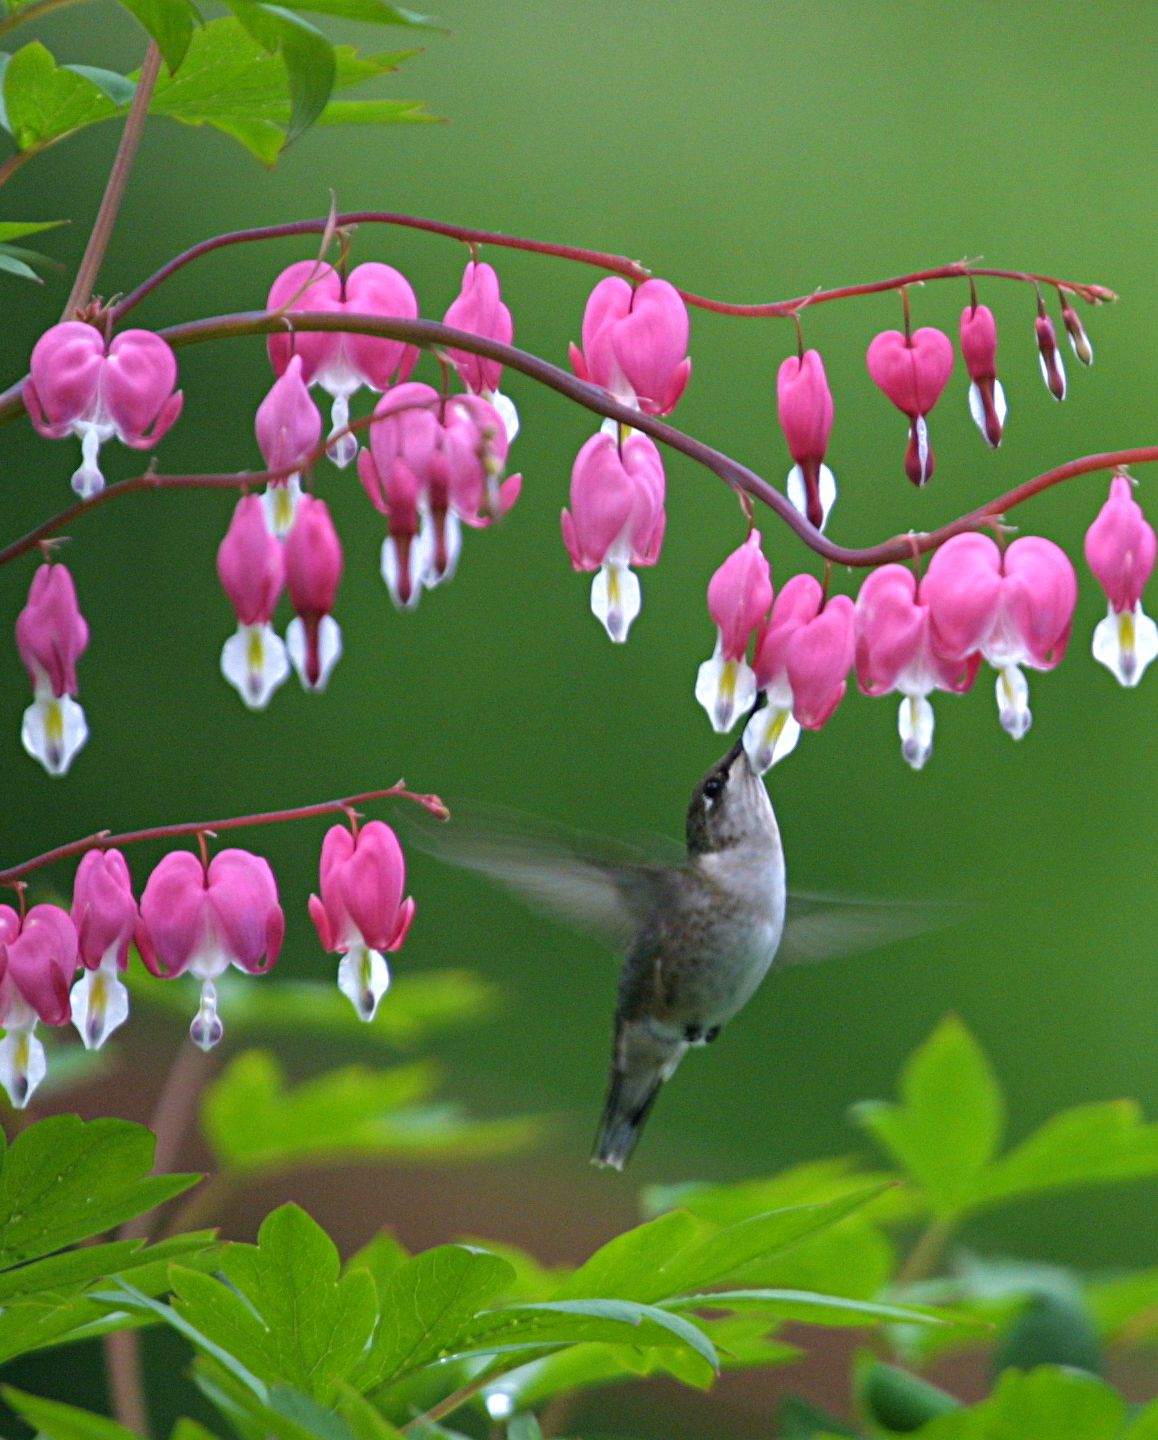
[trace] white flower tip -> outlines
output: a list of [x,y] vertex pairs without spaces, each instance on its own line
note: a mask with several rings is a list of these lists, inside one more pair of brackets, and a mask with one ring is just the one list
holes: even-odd
[[492,405],[503,422],[509,444],[513,443],[519,433],[520,421],[515,404],[508,396],[498,391],[485,392],[483,397]]
[[236,633],[225,641],[221,657],[221,670],[224,677],[236,690],[247,707],[256,712],[266,708],[274,692],[288,678],[290,667],[284,644],[274,632],[270,623],[256,625],[239,624]]
[[702,663],[698,671],[695,693],[696,698],[706,711],[716,733],[727,733],[731,728],[737,715],[751,708],[755,701],[757,692],[754,673],[744,660],[726,660],[718,651],[712,658]]
[[389,968],[383,955],[362,945],[352,947],[343,957],[339,965],[338,982],[339,989],[352,1003],[360,1019],[368,1023],[373,1019],[381,999],[389,987],[391,979]]
[[212,980],[206,978],[202,983],[199,1008],[190,1026],[189,1034],[192,1040],[202,1051],[207,1052],[218,1044],[223,1036],[224,1028],[217,1011],[217,995],[216,988]]
[[84,745],[89,733],[83,709],[72,697],[66,695],[58,698],[50,693],[37,699],[24,711],[21,734],[22,744],[28,754],[39,761],[51,776],[63,776],[68,770],[75,756]]
[[801,730],[790,709],[769,704],[753,715],[746,725],[744,733],[744,747],[753,768],[757,773],[762,774],[795,750]]
[[902,756],[914,771],[921,770],[932,754],[935,719],[931,704],[926,696],[905,696],[902,700],[898,717],[898,730],[901,740]]
[[[821,464],[818,475],[818,493],[822,514],[818,529],[823,532],[837,496],[837,489],[834,475],[829,466]],[[786,484],[787,499],[808,520],[806,487],[802,468],[796,464],[789,473]]]
[[1032,725],[1032,714],[1028,706],[1028,682],[1022,671],[1015,665],[1007,665],[999,671],[996,681],[996,699],[1002,728],[1015,740],[1021,740]]
[[8,1094],[14,1109],[23,1110],[43,1080],[47,1069],[45,1052],[42,1045],[29,1028],[10,1029],[0,1043],[0,1083]]
[[593,578],[591,593],[591,610],[603,625],[613,643],[624,643],[627,639],[630,628],[641,609],[641,589],[639,579],[627,565],[615,562],[605,562]]
[[1094,658],[1109,669],[1122,686],[1130,688],[1137,686],[1150,663],[1158,656],[1158,625],[1142,610],[1140,601],[1130,610],[1116,613],[1110,605],[1106,617],[1096,626],[1093,637],[1092,650]]
[[129,1012],[128,991],[117,975],[115,961],[109,965],[103,964],[95,970],[85,969],[81,977],[72,988],[70,996],[73,1023],[87,1051],[99,1049],[110,1035],[127,1020]]
[[325,689],[331,674],[342,652],[341,629],[332,616],[326,614],[319,622],[317,639],[318,653],[318,672],[316,680],[310,681],[308,667],[309,657],[305,627],[300,617],[295,617],[287,627],[286,646],[289,656],[303,686],[308,692],[319,693]]
[[268,485],[261,497],[266,527],[275,538],[284,540],[292,527],[298,504],[302,496],[299,474],[291,474],[285,483]]

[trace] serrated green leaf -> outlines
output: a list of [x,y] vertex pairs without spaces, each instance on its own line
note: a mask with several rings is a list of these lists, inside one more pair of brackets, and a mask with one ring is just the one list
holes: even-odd
[[560,1287],[572,1272],[566,1267],[545,1267],[535,1258],[516,1246],[470,1235],[456,1237],[457,1243],[484,1249],[498,1255],[511,1265],[516,1277],[502,1293],[505,1301],[536,1300],[556,1296]]
[[330,101],[315,122],[320,126],[339,126],[442,123],[439,117],[430,113],[422,102],[383,100],[346,100]]
[[326,1405],[334,1399],[338,1381],[364,1352],[375,1324],[378,1298],[369,1272],[358,1268],[339,1279],[339,1257],[331,1240],[307,1214],[294,1205],[284,1205],[267,1217],[260,1228],[257,1245],[228,1245],[218,1259],[229,1285],[195,1271],[173,1268],[174,1309],[188,1324],[237,1358],[252,1374],[271,1385],[284,1384]]
[[657,1282],[657,1276],[663,1266],[697,1242],[713,1233],[713,1228],[684,1211],[673,1211],[658,1218],[620,1234],[598,1250],[566,1279],[553,1298],[602,1297],[651,1301],[676,1292]]
[[163,1259],[167,1261],[204,1248],[208,1242],[203,1238],[176,1237],[176,1242],[166,1242],[162,1247],[147,1247],[142,1240],[119,1241],[87,1247],[31,1262],[0,1273],[0,1304],[8,1304],[17,1299],[27,1299],[42,1293],[57,1295],[79,1290],[114,1276]]
[[186,1190],[201,1177],[194,1175],[150,1176],[155,1142],[146,1127],[116,1119],[85,1121],[66,1115],[45,1118],[22,1132],[0,1158],[0,1268],[45,1256],[76,1242],[98,1235]]
[[[127,102],[110,99],[110,91],[115,89],[112,72],[92,70],[86,67],[57,66],[52,54],[39,42],[31,42],[11,56],[3,73],[4,123],[20,151],[38,148],[76,130],[118,114]],[[121,83],[131,96],[132,82],[121,76],[115,76]]]
[[371,1390],[407,1375],[436,1359],[454,1342],[463,1328],[494,1295],[511,1283],[515,1273],[509,1264],[492,1253],[449,1244],[422,1253],[399,1268],[386,1283],[380,1296],[381,1317],[368,1356],[349,1380],[362,1390]]
[[254,0],[225,0],[234,15],[250,36],[268,52],[279,54],[286,71],[290,104],[290,114],[285,143],[289,144],[317,119],[332,94],[336,77],[336,61],[333,47],[327,37],[313,25],[283,7]]
[[175,72],[185,58],[199,15],[194,5],[188,0],[119,0],[120,4],[132,14],[157,44],[170,73]]
[[68,224],[68,220],[56,220],[47,222],[0,222],[0,244],[4,244],[27,236],[63,226]]
[[901,1102],[867,1102],[853,1108],[853,1116],[926,1191],[935,1214],[948,1219],[967,1210],[976,1197],[983,1173],[999,1147],[1004,1125],[1004,1106],[1001,1091],[982,1050],[960,1019],[950,1015],[907,1062],[901,1076]]
[[920,1429],[920,1440],[1117,1440],[1125,1417],[1125,1401],[1101,1381],[1081,1373],[1053,1367],[1041,1367],[1030,1372],[1004,1371],[991,1398],[967,1410],[957,1410],[934,1419]]
[[349,1257],[344,1266],[344,1273],[357,1268],[367,1270],[371,1275],[379,1292],[392,1275],[411,1258],[409,1253],[390,1231],[381,1231],[359,1250]]
[[713,1372],[719,1368],[716,1351],[699,1326],[656,1307],[619,1299],[561,1300],[505,1307],[480,1314],[462,1330],[453,1343],[456,1354],[486,1353],[591,1342],[622,1344],[652,1348],[675,1345],[693,1350]]
[[431,1093],[438,1079],[437,1067],[428,1062],[375,1071],[357,1065],[331,1071],[289,1089],[277,1060],[269,1052],[244,1052],[206,1091],[202,1105],[202,1127],[222,1165],[245,1171],[346,1159],[460,1158],[505,1152],[525,1144],[535,1134],[535,1121],[471,1122],[459,1117],[452,1107],[415,1105]]
[[65,1403],[31,1395],[10,1386],[3,1386],[2,1391],[5,1401],[40,1434],[53,1440],[139,1440],[135,1433],[111,1419]]

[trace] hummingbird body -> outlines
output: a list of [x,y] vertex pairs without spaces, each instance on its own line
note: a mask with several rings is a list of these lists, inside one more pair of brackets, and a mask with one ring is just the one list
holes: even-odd
[[610,1082],[592,1157],[595,1164],[623,1169],[662,1084],[669,1079],[690,1047],[710,1043],[755,992],[774,959],[783,932],[786,898],[785,868],[777,823],[764,785],[738,745],[709,771],[694,791],[687,820],[688,859],[683,866],[655,875],[653,907],[630,947],[620,979]]

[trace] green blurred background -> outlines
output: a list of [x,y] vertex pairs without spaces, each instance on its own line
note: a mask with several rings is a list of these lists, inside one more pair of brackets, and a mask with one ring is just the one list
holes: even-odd
[[[873,333],[900,321],[895,295],[825,306],[806,316],[806,339],[823,352],[837,407],[830,459],[842,488],[829,533],[850,545],[936,525],[1049,466],[1084,453],[1155,440],[1155,7],[1145,5],[807,3],[445,4],[449,27],[381,93],[427,100],[445,126],[310,133],[268,174],[221,136],[156,121],[146,136],[100,285],[126,291],[174,252],[217,231],[323,214],[334,189],[341,209],[384,208],[630,254],[679,284],[723,298],[761,301],[969,257],[1113,286],[1121,303],[1083,314],[1097,354],[1058,407],[1038,377],[1031,291],[998,281],[981,291],[997,316],[1010,414],[1003,449],[990,454],[968,418],[961,363],[932,421],[937,478],[920,494],[902,476],[904,422],[868,381],[862,356]],[[753,1175],[860,1144],[844,1117],[852,1100],[893,1093],[899,1062],[950,1008],[974,1027],[1007,1085],[1014,1138],[1065,1104],[1130,1094],[1158,1114],[1155,676],[1127,694],[1089,656],[1089,636],[1105,605],[1081,560],[1081,539],[1107,490],[1100,476],[1052,492],[1017,513],[1022,529],[1051,535],[1076,559],[1082,587],[1070,656],[1056,673],[1030,677],[1034,728],[1017,746],[998,727],[988,671],[969,698],[937,697],[937,753],[919,776],[900,761],[894,697],[872,703],[856,694],[770,778],[796,885],[874,896],[948,896],[969,901],[969,922],[925,941],[772,977],[720,1044],[692,1058],[664,1096],[627,1178],[591,1173],[585,1159],[604,1084],[616,966],[595,947],[418,854],[410,867],[419,916],[398,968],[473,967],[503,987],[502,1016],[442,1044],[452,1092],[486,1113],[539,1109],[558,1117],[540,1153],[501,1168],[364,1182],[351,1239],[395,1219],[413,1243],[486,1228],[568,1259],[630,1218],[642,1181]],[[26,683],[12,645],[0,648],[0,852],[12,861],[83,833],[309,802],[394,781],[513,807],[616,836],[679,830],[690,786],[723,748],[691,696],[696,667],[713,646],[703,587],[744,531],[738,508],[717,479],[670,458],[667,542],[628,646],[612,647],[588,609],[588,580],[572,575],[558,532],[572,460],[593,419],[511,375],[524,426],[512,459],[526,476],[523,499],[502,528],[468,536],[458,577],[406,617],[394,613],[376,569],[382,526],[352,474],[323,467],[317,481],[343,532],[347,567],[338,610],[347,649],[325,696],[286,687],[260,717],[245,711],[216,668],[233,620],[213,572],[232,499],[204,493],[139,496],[86,517],[67,552],[93,636],[80,679],[93,736],[65,781],[50,781],[17,748]],[[772,406],[774,368],[794,344],[790,325],[693,315],[694,376],[674,421],[780,483],[789,464]],[[1158,1263],[1152,1186],[1063,1198],[973,1226],[970,1243],[1086,1265]],[[271,378],[256,339],[183,351],[184,418],[159,451],[167,472],[255,467],[252,415]],[[4,198],[11,218],[76,217],[52,252],[74,265],[115,149],[116,128],[102,127],[54,151],[16,177]],[[143,326],[259,306],[276,271],[311,247],[282,243],[226,251],[182,272],[133,316]],[[596,273],[540,258],[492,251],[523,347],[562,361]],[[5,538],[67,503],[76,445],[41,443],[24,420],[4,431]],[[253,836],[278,871],[289,919],[286,971],[329,975],[305,913],[323,827],[314,823]],[[403,268],[434,319],[456,293],[466,252],[432,236],[364,228],[353,255]],[[131,68],[143,52],[141,33],[121,12],[70,10],[41,32],[59,58]],[[65,278],[6,290],[6,379],[15,378],[68,292]],[[915,320],[955,331],[967,287],[945,282],[913,294]],[[764,538],[778,584],[814,558],[771,519]],[[0,571],[0,614],[16,615],[32,561]],[[363,29],[349,37],[378,50],[412,37]],[[124,1089],[151,1089],[129,1042]],[[108,449],[108,476],[135,474],[135,456]],[[1142,472],[1140,498],[1158,518],[1155,481]],[[133,856],[139,881],[156,856]]]

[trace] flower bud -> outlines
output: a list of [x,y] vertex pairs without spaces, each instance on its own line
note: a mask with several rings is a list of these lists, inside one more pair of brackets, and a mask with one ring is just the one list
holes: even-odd
[[833,423],[833,402],[822,360],[817,350],[807,350],[802,357],[790,356],[781,363],[777,378],[778,417],[795,464],[788,478],[787,492],[794,506],[819,530],[823,529],[836,496],[835,480],[830,469],[823,463]]
[[341,653],[341,631],[331,614],[343,567],[342,549],[325,501],[309,496],[303,496],[284,550],[286,583],[296,614],[287,631],[286,643],[290,658],[305,688],[315,692],[323,689]]
[[1116,475],[1111,482],[1110,494],[1084,539],[1086,561],[1108,599],[1108,613],[1095,629],[1093,640],[1093,657],[1108,667],[1124,687],[1136,686],[1145,670],[1158,653],[1158,625],[1142,610],[1141,597],[1154,569],[1158,541],[1133,496],[1133,483],[1127,475]]
[[255,420],[255,432],[267,469],[292,471],[283,479],[271,482],[263,497],[267,525],[276,538],[283,539],[290,529],[300,494],[300,474],[319,444],[322,428],[321,416],[310,398],[302,373],[302,357],[295,354],[259,406]]
[[964,308],[960,322],[960,338],[961,350],[971,382],[969,394],[970,413],[982,435],[992,448],[997,448],[1001,442],[1007,407],[1003,388],[996,374],[997,330],[992,312],[984,304]]
[[757,696],[756,678],[746,659],[749,640],[765,619],[774,598],[769,565],[762,552],[760,532],[752,530],[744,544],[736,549],[719,567],[709,583],[707,595],[709,612],[717,627],[717,641],[713,656],[699,667],[695,693],[718,734],[729,731],[737,714],[750,708]]
[[1035,321],[1035,332],[1039,355],[1039,361],[1043,379],[1050,392],[1058,402],[1065,400],[1067,389],[1066,374],[1063,360],[1057,345],[1056,333],[1052,321],[1043,313],[1039,314]]
[[1073,307],[1068,296],[1064,292],[1061,296],[1061,311],[1063,323],[1068,334],[1073,352],[1082,365],[1088,367],[1093,363],[1093,348],[1079,316]]

